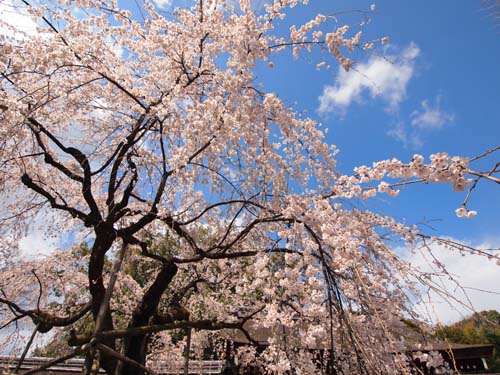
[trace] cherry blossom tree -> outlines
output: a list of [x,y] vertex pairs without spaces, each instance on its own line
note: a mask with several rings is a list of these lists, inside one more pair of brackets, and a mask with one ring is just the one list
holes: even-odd
[[[337,25],[335,15],[316,15],[305,24],[292,26],[285,34],[278,26],[292,6],[306,6],[308,1],[284,0],[264,4],[257,13],[249,0],[225,3],[214,0],[202,0],[166,15],[147,0],[141,4],[139,17],[112,0],[44,1],[40,4],[23,1],[23,7],[37,26],[36,33],[15,28],[4,19],[0,26],[12,33],[1,36],[0,137],[0,190],[4,199],[0,223],[3,234],[0,285],[3,310],[1,327],[6,329],[28,319],[40,334],[62,327],[72,327],[67,354],[53,362],[85,354],[87,374],[96,361],[109,374],[155,373],[149,368],[155,360],[180,361],[184,342],[172,339],[180,331],[193,328],[193,345],[200,352],[230,331],[239,331],[251,345],[255,341],[249,326],[268,328],[269,344],[263,353],[247,348],[238,351],[241,367],[248,363],[272,373],[315,373],[319,360],[310,349],[321,347],[329,350],[324,370],[335,374],[411,373],[411,361],[404,353],[404,344],[392,333],[391,324],[413,314],[415,282],[430,282],[392,249],[391,241],[427,243],[433,239],[386,216],[363,209],[356,203],[381,194],[398,195],[398,186],[423,182],[449,183],[454,190],[469,192],[456,214],[469,218],[476,214],[467,208],[468,197],[481,179],[498,184],[499,163],[487,172],[474,170],[471,164],[498,153],[498,147],[472,159],[435,154],[428,161],[418,154],[406,162],[392,159],[357,168],[352,176],[340,173],[336,167],[336,147],[325,142],[323,131],[313,119],[301,117],[275,94],[266,92],[256,85],[255,66],[291,49],[296,57],[317,48],[325,52],[319,64],[339,64],[348,71],[355,63],[347,56],[355,48],[373,44],[361,41],[361,32]],[[73,245],[41,260],[22,260],[18,254],[18,242],[35,222],[49,236],[57,234]],[[459,252],[481,254],[495,259],[490,253],[441,239],[434,239]],[[89,246],[88,252],[76,251],[82,241]]]

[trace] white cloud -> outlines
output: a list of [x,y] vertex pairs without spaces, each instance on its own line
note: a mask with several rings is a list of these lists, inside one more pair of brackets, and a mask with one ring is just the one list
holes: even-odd
[[429,100],[422,100],[420,108],[412,112],[409,119],[409,125],[402,121],[400,121],[391,129],[386,133],[391,137],[403,143],[404,147],[409,147],[416,149],[422,147],[424,143],[425,133],[432,131],[437,131],[453,122],[455,117],[453,113],[445,111],[441,107],[442,96],[438,95],[434,100],[434,104],[430,104]]
[[405,123],[403,121],[399,121],[392,129],[387,132],[388,135],[401,142],[402,142],[405,147],[407,146],[408,142],[408,135],[405,127]]
[[107,46],[117,57],[122,58],[125,56],[125,49],[110,37],[108,37],[105,39],[105,43]]
[[0,3],[0,35],[7,35],[14,36],[16,39],[23,38],[27,35],[33,35],[37,33],[37,25],[28,12],[26,6],[19,1],[15,0],[5,0]]
[[58,239],[53,238],[49,238],[40,230],[34,230],[26,236],[20,239],[19,244],[19,249],[24,257],[33,259],[34,258],[38,258],[49,255],[57,248]]
[[44,211],[37,214],[31,219],[24,237],[20,238],[18,243],[19,253],[24,259],[39,259],[49,255],[55,251],[61,242],[64,231],[56,231],[61,223],[58,219],[58,213]]
[[411,125],[417,128],[424,129],[432,129],[437,130],[450,123],[454,120],[454,115],[450,113],[444,111],[440,108],[441,96],[436,97],[434,107],[429,104],[428,100],[421,101],[421,108],[414,111],[411,115]]
[[396,140],[402,143],[405,148],[418,149],[423,146],[424,142],[421,136],[420,132],[416,131],[416,129],[408,129],[407,123],[406,125],[404,121],[399,121],[396,125],[387,132],[387,134]]
[[407,86],[414,73],[414,68],[415,62],[420,53],[420,49],[416,45],[412,43],[398,55],[387,55],[383,57],[372,56],[366,63],[357,64],[354,69],[346,72],[340,68],[337,80],[334,85],[324,87],[323,93],[319,98],[320,103],[319,110],[320,113],[325,113],[337,111],[345,111],[352,102],[361,102],[363,99],[363,93],[369,93],[371,97],[380,96],[386,104],[389,111],[396,111],[401,101],[406,97]]
[[154,3],[161,9],[168,9],[171,5],[172,4],[172,0],[153,0]]
[[[412,264],[430,275],[434,289],[423,288],[422,302],[417,303],[417,308],[423,316],[433,321],[448,324],[469,316],[476,311],[494,309],[498,310],[500,305],[500,267],[495,260],[488,260],[486,256],[470,255],[463,256],[457,251],[451,250],[442,245],[431,244],[432,255],[426,250],[422,249],[408,259]],[[442,263],[449,275],[435,276],[442,271],[436,262]],[[477,246],[477,248],[493,248],[492,244],[484,243]],[[499,252],[492,251],[491,255]]]

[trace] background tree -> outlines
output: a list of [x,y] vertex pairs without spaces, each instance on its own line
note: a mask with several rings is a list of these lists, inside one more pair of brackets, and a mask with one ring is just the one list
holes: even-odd
[[447,340],[452,343],[475,344],[493,344],[495,348],[492,357],[488,359],[488,366],[492,373],[500,371],[500,312],[492,310],[475,313],[470,317],[450,325],[440,326],[436,327],[436,337]]
[[[447,182],[460,192],[484,178],[498,184],[498,164],[488,172],[475,171],[467,159],[434,153],[427,164],[420,154],[407,163],[392,159],[357,168],[354,175],[342,175],[336,168],[336,148],[326,143],[319,125],[288,108],[276,94],[263,92],[255,83],[254,66],[290,48],[295,56],[321,47],[329,63],[337,62],[347,71],[354,63],[344,55],[361,44],[361,32],[351,33],[348,26],[337,27],[335,16],[315,15],[307,22],[282,31],[277,22],[286,18],[287,9],[298,5],[298,1],[282,1],[266,4],[258,14],[249,1],[223,3],[202,0],[165,16],[146,0],[141,6],[141,20],[113,1],[51,1],[25,5],[40,27],[34,35],[17,30],[1,42],[0,187],[5,204],[1,219],[3,266],[0,282],[6,328],[23,320],[31,320],[39,333],[73,325],[90,317],[93,332],[72,332],[70,356],[85,354],[87,374],[96,359],[108,374],[136,374],[150,371],[143,366],[154,342],[176,354],[174,340],[167,339],[182,329],[195,328],[201,347],[210,342],[207,332],[235,329],[254,342],[245,325],[249,320],[271,332],[269,346],[262,354],[253,353],[253,362],[279,374],[295,369],[310,373],[316,360],[308,350],[320,341],[332,352],[328,362],[331,373],[398,373],[410,371],[403,356],[391,355],[403,349],[390,333],[391,323],[412,312],[413,276],[423,283],[427,280],[391,250],[390,241],[413,241],[430,238],[385,216],[356,207],[356,202],[382,193],[397,196],[397,186],[419,182]],[[26,262],[15,257],[18,239],[42,216],[45,233],[63,233],[66,241],[88,242],[89,255],[61,251],[40,261]],[[455,250],[498,258],[463,245],[439,239]],[[300,338],[302,347],[289,352],[285,332]],[[470,217],[476,213],[467,209],[468,195],[457,214]],[[472,163],[496,154],[498,147],[472,159]],[[166,237],[172,240],[160,246],[154,245]],[[246,315],[237,314],[245,306]]]

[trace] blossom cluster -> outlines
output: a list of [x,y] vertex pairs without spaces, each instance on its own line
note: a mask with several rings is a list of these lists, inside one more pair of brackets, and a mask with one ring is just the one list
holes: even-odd
[[[6,303],[30,306],[24,320],[36,321],[42,313],[71,313],[84,302],[106,307],[102,295],[112,279],[111,266],[122,243],[126,252],[114,289],[106,322],[108,330],[135,326],[141,313],[145,322],[172,321],[183,330],[168,327],[142,342],[149,351],[149,362],[177,360],[187,339],[180,333],[193,322],[206,326],[192,334],[193,357],[202,358],[209,347],[220,357],[226,354],[218,343],[227,339],[228,331],[207,332],[217,325],[241,330],[261,326],[268,334],[264,352],[246,348],[235,351],[241,366],[261,366],[266,373],[284,374],[293,369],[306,375],[333,361],[338,374],[351,374],[362,366],[366,373],[408,374],[410,365],[403,357],[389,355],[401,351],[402,341],[391,329],[404,315],[413,313],[411,302],[418,289],[410,280],[416,271],[392,248],[393,244],[415,244],[419,230],[356,204],[379,194],[398,195],[398,187],[413,183],[449,183],[459,193],[471,186],[469,160],[443,153],[433,154],[428,162],[419,154],[406,163],[395,158],[356,168],[352,176],[337,171],[337,148],[325,141],[325,131],[313,120],[290,108],[278,94],[264,91],[255,78],[255,68],[260,61],[272,66],[272,57],[289,48],[295,52],[321,47],[328,55],[316,67],[337,63],[348,71],[354,62],[345,56],[361,43],[361,31],[348,38],[349,26],[328,29],[331,16],[317,15],[285,30],[277,30],[291,7],[307,5],[307,1],[283,0],[266,4],[262,13],[253,12],[250,0],[235,2],[202,1],[166,16],[151,2],[143,3],[144,21],[136,20],[130,11],[120,8],[117,1],[48,1],[30,13],[38,22],[39,34],[2,36],[0,70],[0,192],[6,203],[0,218],[0,229],[6,238],[0,245],[1,260],[0,285]],[[33,263],[16,257],[18,243],[39,214],[58,219],[41,225],[47,235],[62,234],[73,250],[80,241],[87,245],[86,252],[61,251]],[[327,349],[322,364],[310,353],[314,347]],[[476,215],[463,206],[456,213],[464,218]],[[17,321],[16,317],[2,315],[1,326]],[[426,356],[427,361],[438,366],[437,358]]]

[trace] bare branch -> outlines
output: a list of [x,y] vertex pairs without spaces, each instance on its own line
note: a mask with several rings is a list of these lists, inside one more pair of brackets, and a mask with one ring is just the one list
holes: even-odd
[[489,174],[468,170],[467,172],[470,174],[483,178],[487,179],[498,184],[500,184],[500,178],[495,177]]
[[167,330],[193,328],[203,330],[216,331],[227,328],[232,329],[239,329],[243,322],[220,322],[209,320],[199,320],[201,321],[179,322],[155,325],[151,325],[133,328],[121,329],[110,331],[103,331],[97,334],[97,338],[121,338],[154,333]]
[[45,197],[53,208],[68,212],[72,217],[78,218],[82,220],[86,224],[90,224],[89,215],[85,214],[79,210],[75,208],[62,204],[57,203],[55,198],[43,188],[39,185],[35,183],[29,175],[26,172],[21,178],[22,183],[29,188],[39,194]]

